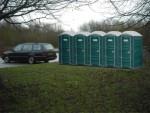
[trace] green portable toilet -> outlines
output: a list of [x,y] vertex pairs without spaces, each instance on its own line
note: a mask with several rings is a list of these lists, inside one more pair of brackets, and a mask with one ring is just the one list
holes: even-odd
[[105,63],[105,67],[119,67],[119,45],[118,41],[119,43],[119,37],[120,39],[121,32],[117,31],[112,31],[108,32],[105,36],[105,39],[104,44],[105,42],[104,46],[105,50],[104,49],[105,56],[105,60],[104,58]]
[[90,34],[92,35],[89,35],[89,41],[90,39],[89,43],[91,44],[88,44],[90,48],[89,49],[89,56],[90,60],[89,58],[90,64],[90,65],[103,66],[104,66],[103,57],[104,55],[103,54],[104,50],[103,52],[104,46],[104,42],[103,44],[104,36],[106,33],[102,31],[95,31]]
[[72,56],[71,51],[72,53],[71,46],[71,42],[73,38],[74,34],[73,32],[65,32],[59,35],[59,63],[62,64],[71,64],[72,60],[72,57],[71,54]]
[[124,68],[137,68],[142,66],[143,64],[142,55],[143,57],[142,49],[143,49],[142,45],[143,47],[142,35],[140,33],[133,31],[126,31],[122,33],[121,38],[121,57],[120,55],[121,59],[121,67]]
[[79,32],[78,34],[77,32],[75,36],[74,34],[74,44],[75,52],[74,50],[75,54],[75,64],[78,65],[87,65],[87,57],[88,51],[87,47],[88,37],[90,33],[86,32]]

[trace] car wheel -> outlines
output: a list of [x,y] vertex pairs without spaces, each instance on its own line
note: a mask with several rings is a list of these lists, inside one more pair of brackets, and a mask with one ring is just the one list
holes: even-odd
[[35,62],[35,61],[34,57],[29,57],[28,60],[29,65],[30,64],[34,64]]
[[7,55],[4,59],[4,60],[5,63],[9,63],[10,61],[9,57]]

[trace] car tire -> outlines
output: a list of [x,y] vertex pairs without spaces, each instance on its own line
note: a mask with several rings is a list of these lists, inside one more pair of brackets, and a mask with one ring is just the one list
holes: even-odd
[[35,58],[33,57],[29,57],[28,60],[29,65],[30,64],[34,64],[35,62]]
[[5,63],[9,63],[10,61],[10,59],[7,55],[5,58],[4,56],[4,61]]

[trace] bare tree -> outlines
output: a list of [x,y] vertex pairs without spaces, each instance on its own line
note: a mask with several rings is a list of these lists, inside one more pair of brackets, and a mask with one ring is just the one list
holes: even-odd
[[146,24],[150,22],[150,0],[108,0],[114,8],[116,11],[118,15],[116,17],[120,19],[125,19],[126,21],[124,22],[127,22],[133,19],[137,21],[135,23],[131,23],[129,27],[133,26],[140,23],[140,22],[144,22]]
[[[79,6],[91,4],[97,1],[98,0],[0,0],[0,21],[4,20],[5,21],[12,24],[16,23],[24,23],[32,21],[37,19],[46,18],[52,18],[56,19],[56,14],[62,10],[63,9],[71,5],[72,4],[76,4],[74,5],[79,7]],[[15,21],[14,20],[19,17],[20,20],[22,20],[21,22]],[[35,17],[31,16],[31,14],[37,14]],[[28,18],[27,16],[28,14]]]
[[[107,20],[99,22],[97,21],[91,21],[88,23],[84,23],[84,24],[80,26],[80,30],[83,31],[87,31],[91,32],[96,31],[102,31],[109,32],[107,31],[117,30],[122,31],[126,28],[124,27],[128,27],[129,22],[126,24],[121,24],[124,23],[116,20],[109,20],[105,21]],[[134,22],[133,20],[132,22]]]

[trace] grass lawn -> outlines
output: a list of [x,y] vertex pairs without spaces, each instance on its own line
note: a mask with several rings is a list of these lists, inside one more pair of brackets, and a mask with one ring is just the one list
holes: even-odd
[[27,66],[20,67],[8,68],[0,69],[0,112],[5,113],[59,113],[150,113],[150,66],[148,63],[143,69],[133,70],[127,70],[111,69],[94,67],[78,66],[74,66],[60,65],[56,63],[52,63],[50,64],[39,64]]

